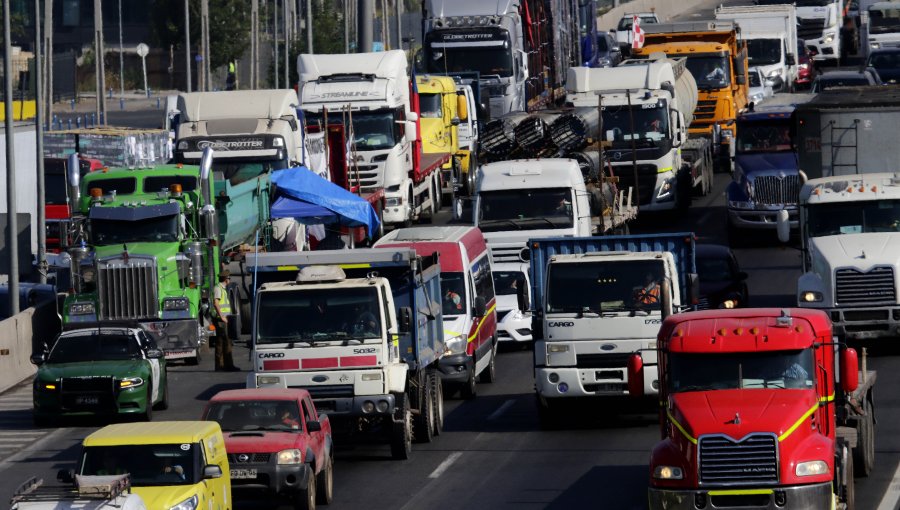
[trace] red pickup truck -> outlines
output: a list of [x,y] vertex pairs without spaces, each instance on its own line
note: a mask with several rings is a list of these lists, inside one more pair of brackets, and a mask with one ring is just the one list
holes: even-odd
[[333,449],[331,425],[327,416],[319,415],[307,390],[293,389],[260,388],[221,391],[211,399],[203,412],[202,419],[218,422],[224,434],[233,491],[251,492],[255,490],[290,499],[298,510],[315,509],[316,503],[329,504],[333,497]]

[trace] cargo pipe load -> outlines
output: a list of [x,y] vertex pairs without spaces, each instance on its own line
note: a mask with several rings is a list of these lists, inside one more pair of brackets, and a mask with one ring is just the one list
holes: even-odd
[[550,127],[550,134],[553,142],[559,149],[561,153],[581,150],[598,137],[600,115],[597,107],[581,107],[559,116]]
[[518,148],[514,132],[517,125],[528,117],[527,112],[511,112],[511,113],[490,121],[486,124],[480,144],[486,155],[495,158],[505,158]]
[[522,150],[532,157],[541,157],[554,155],[557,148],[551,137],[550,131],[550,126],[562,113],[558,111],[547,111],[533,114],[518,124],[515,129],[515,138],[517,143]]

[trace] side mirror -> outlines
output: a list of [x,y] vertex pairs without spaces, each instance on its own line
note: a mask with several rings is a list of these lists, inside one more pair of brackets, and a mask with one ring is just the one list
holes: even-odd
[[796,65],[796,59],[794,55],[795,54],[789,53],[786,56],[786,63],[789,67],[790,66]]
[[410,332],[411,326],[411,319],[412,313],[410,307],[401,307],[399,310],[398,324],[399,334],[406,334]]
[[310,420],[306,422],[307,432],[318,432],[322,430],[321,423],[318,421]]
[[223,472],[220,466],[216,465],[206,465],[203,469],[203,479],[215,479],[223,477]]
[[474,302],[474,315],[477,317],[482,317],[486,315],[486,303],[484,297],[480,296],[476,296]]
[[527,284],[526,280],[524,278],[516,280],[516,285],[517,305],[520,311],[524,312],[524,311],[528,310],[530,305],[528,297],[528,293]]
[[405,135],[408,140],[413,141],[418,141],[417,123],[416,121],[408,120],[404,122]]
[[46,352],[42,352],[40,353],[36,353],[31,355],[30,360],[33,365],[39,366],[45,363],[47,358]]
[[158,349],[149,349],[146,353],[147,357],[151,359],[160,359],[164,357],[164,353],[162,350]]
[[419,119],[418,113],[410,111],[406,113],[406,119],[408,122],[412,122],[414,123],[418,121]]
[[859,368],[858,355],[855,349],[851,348],[846,348],[840,351],[840,378],[843,391],[847,393],[851,393],[857,389],[859,381]]
[[74,477],[74,469],[62,469],[57,471],[57,481],[68,484],[74,483],[75,478]]
[[461,121],[459,117],[453,117],[450,122],[452,126],[458,126],[461,122]]
[[627,384],[630,398],[643,398],[644,393],[643,360],[639,354],[633,354],[628,358],[627,367],[627,374],[628,380]]
[[460,120],[464,121],[468,121],[468,106],[467,99],[465,95],[457,95],[457,113]]
[[776,230],[778,239],[782,243],[788,243],[790,239],[790,229],[789,212],[783,209],[777,212],[776,221]]

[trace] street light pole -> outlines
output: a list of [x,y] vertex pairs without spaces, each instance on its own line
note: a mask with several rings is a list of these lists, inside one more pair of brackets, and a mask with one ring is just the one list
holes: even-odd
[[120,71],[120,96],[124,96],[124,58],[123,35],[122,1],[123,0],[118,0],[118,10],[119,32],[119,49]]
[[46,283],[46,229],[42,226],[46,224],[45,211],[43,141],[43,101],[41,92],[43,88],[43,79],[41,53],[40,0],[34,0],[35,24],[35,52],[35,101],[36,159],[37,205],[37,255],[39,283]]
[[9,317],[13,316],[19,312],[18,228],[16,215],[17,211],[15,192],[15,170],[13,116],[13,98],[11,54],[10,0],[3,0],[3,14],[4,54],[3,63],[6,157],[6,165],[7,233],[6,246],[9,257],[8,272],[9,306]]
[[251,5],[251,54],[250,77],[250,87],[253,91],[258,88],[258,76],[259,42],[259,0],[252,0]]
[[96,105],[97,121],[101,124],[105,124],[106,120],[105,73],[105,52],[103,32],[102,7],[102,0],[94,0],[94,23],[95,45],[95,68],[97,75],[96,79],[97,95],[97,107]]
[[192,75],[191,71],[192,63],[190,47],[190,27],[189,4],[189,0],[184,0],[185,28],[185,42],[186,64],[186,90],[188,93],[192,92]]

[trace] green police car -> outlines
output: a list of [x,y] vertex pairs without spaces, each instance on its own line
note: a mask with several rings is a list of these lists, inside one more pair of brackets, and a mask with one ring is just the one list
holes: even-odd
[[168,405],[167,369],[163,351],[158,348],[151,336],[139,328],[105,327],[62,332],[56,339],[51,349],[33,355],[30,360],[38,366],[33,388],[33,417],[36,425],[47,425],[59,417],[100,415],[133,417],[148,421],[152,420],[153,408],[166,409]]

